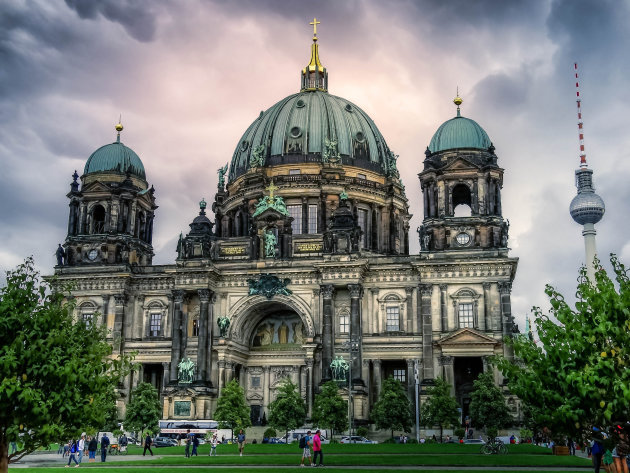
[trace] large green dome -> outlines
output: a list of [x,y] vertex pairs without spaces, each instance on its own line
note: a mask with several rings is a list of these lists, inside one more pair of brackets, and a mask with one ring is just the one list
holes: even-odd
[[144,180],[146,179],[145,170],[142,162],[136,153],[131,149],[120,142],[120,135],[118,135],[117,141],[103,146],[93,152],[86,162],[84,170],[84,176],[91,173],[108,172],[117,172],[123,174],[129,172],[130,175],[138,177]]
[[431,153],[452,149],[465,148],[471,148],[487,150],[492,144],[486,132],[478,123],[471,119],[459,115],[459,110],[457,116],[443,123],[434,134],[428,147]]
[[390,155],[390,151],[382,135],[371,118],[360,108],[346,99],[332,95],[324,90],[304,90],[281,100],[260,115],[249,127],[240,140],[233,155],[229,173],[230,181],[245,173],[250,167],[254,154],[261,155],[264,160],[265,166],[306,162],[321,162],[322,154],[326,149],[327,141],[336,141],[336,149],[344,163],[361,167],[378,172],[384,172]]

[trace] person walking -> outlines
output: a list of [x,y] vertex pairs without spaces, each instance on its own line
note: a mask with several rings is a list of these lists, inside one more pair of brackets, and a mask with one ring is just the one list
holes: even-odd
[[594,434],[591,449],[592,460],[594,468],[594,473],[599,473],[601,465],[604,452],[604,447],[602,442],[603,438],[601,432],[598,428],[594,427],[593,430]]
[[85,432],[81,434],[81,437],[78,442],[78,463],[81,464],[84,453],[85,447],[85,438],[86,434]]
[[147,433],[147,436],[145,440],[144,448],[143,452],[143,456],[145,456],[147,449],[152,457],[153,455],[153,453],[151,447],[152,443],[152,439],[149,433]]
[[185,443],[185,457],[188,458],[190,457],[190,449],[192,442],[191,434],[190,433],[190,429],[187,430],[187,431]]
[[242,458],[243,454],[243,449],[246,441],[246,437],[244,432],[241,428],[240,431],[237,437],[239,452],[239,453]]
[[627,431],[630,431],[630,425],[627,424],[624,426],[618,423],[615,428],[618,439],[616,445],[616,457],[613,457],[614,462],[617,473],[629,473],[627,458],[630,454],[630,445]]
[[[320,430],[318,429],[315,434],[313,438],[313,457],[312,466],[316,467],[317,466],[324,466],[323,461],[323,454],[321,444]],[[316,462],[319,454],[319,464]]]
[[209,456],[216,456],[216,449],[218,441],[218,438],[216,433],[214,433],[211,440],[211,452],[210,450]]
[[95,462],[95,456],[98,444],[97,439],[96,437],[88,437],[89,440],[88,445],[88,462]]
[[299,446],[302,448],[302,452],[301,467],[304,467],[305,459],[309,458],[308,459],[310,466],[313,465],[311,457],[311,432],[312,431],[308,430],[306,435],[301,438]]
[[78,452],[78,442],[75,440],[73,440],[70,447],[68,465],[67,463],[66,467],[70,467],[71,462],[74,461],[75,463],[75,467],[79,467],[79,463],[76,458],[76,456]]
[[101,462],[105,462],[109,445],[110,445],[110,441],[106,433],[104,433],[101,439]]

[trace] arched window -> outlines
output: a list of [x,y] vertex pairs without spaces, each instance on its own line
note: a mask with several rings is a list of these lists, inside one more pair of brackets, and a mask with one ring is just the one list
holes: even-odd
[[105,210],[102,205],[96,204],[92,209],[92,234],[100,234],[104,233],[105,229]]
[[98,309],[97,305],[91,301],[87,301],[80,304],[78,308],[78,320],[83,322],[86,326],[90,326],[95,320],[95,314]]
[[452,195],[453,215],[456,217],[467,217],[471,216],[471,207],[472,201],[470,188],[464,184],[457,184],[452,191]]
[[167,307],[161,300],[153,300],[145,306],[146,325],[147,329],[146,333],[148,337],[160,337],[164,336]]
[[455,313],[456,322],[457,328],[469,328],[478,329],[478,299],[481,296],[471,289],[466,288],[461,289],[451,296]]

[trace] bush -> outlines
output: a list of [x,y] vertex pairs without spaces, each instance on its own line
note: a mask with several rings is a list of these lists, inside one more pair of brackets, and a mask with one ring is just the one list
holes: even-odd
[[464,438],[465,434],[465,429],[461,427],[459,427],[453,430],[454,434],[460,440]]
[[277,431],[273,428],[267,428],[264,432],[263,436],[266,438],[270,438],[278,436],[277,435]]
[[489,439],[493,441],[497,436],[498,434],[498,429],[494,428],[487,428],[486,431],[486,433]]
[[369,430],[367,427],[363,426],[357,428],[356,433],[358,436],[367,437],[369,432]]

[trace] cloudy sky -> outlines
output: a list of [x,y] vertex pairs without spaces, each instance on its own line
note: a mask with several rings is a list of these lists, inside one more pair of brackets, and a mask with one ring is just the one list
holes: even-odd
[[574,169],[579,165],[573,63],[580,67],[587,154],[597,190],[608,206],[604,219],[597,226],[598,253],[604,257],[613,251],[630,263],[630,136],[624,123],[629,72],[630,2],[615,0],[418,0],[342,0],[319,1],[239,0],[99,0],[6,0],[0,6],[0,270],[10,269],[32,253],[42,273],[52,272],[54,249],[66,236],[69,185],[74,169],[80,172],[93,150],[115,139],[114,125],[121,113],[125,129],[121,139],[143,159],[149,182],[155,186],[158,205],[154,236],[156,263],[174,262],[176,238],[196,214],[198,200],[212,200],[219,166],[229,161],[242,133],[261,111],[299,89],[299,70],[310,60],[311,18],[319,18],[320,56],[329,73],[329,91],[361,106],[373,119],[397,155],[411,205],[413,252],[419,251],[415,231],[423,217],[417,174],[422,168],[423,152],[439,125],[456,114],[452,102],[457,86],[463,99],[462,114],[479,122],[493,139],[504,172],[503,213],[510,221],[511,255],[521,258],[513,290],[513,308],[521,325],[531,306],[545,304],[544,284],[549,282],[571,297],[584,253],[581,229],[569,216],[568,205],[575,194]]

